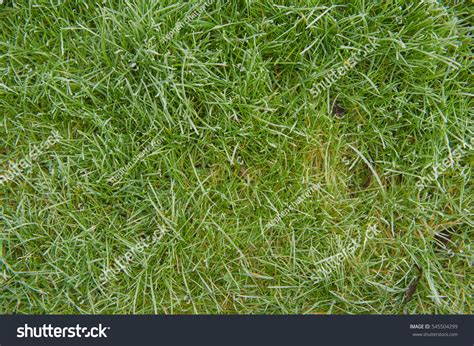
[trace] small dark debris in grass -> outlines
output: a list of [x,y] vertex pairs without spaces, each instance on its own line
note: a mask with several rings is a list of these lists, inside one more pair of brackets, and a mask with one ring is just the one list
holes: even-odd
[[412,281],[405,292],[404,301],[406,303],[407,303],[411,300],[413,295],[415,292],[420,281],[422,277],[423,272],[422,268],[417,265],[416,264],[416,268],[417,268],[419,273],[417,277]]
[[366,178],[365,178],[363,183],[362,185],[363,189],[367,189],[369,186],[372,180],[372,175],[370,174],[368,174]]
[[332,114],[337,117],[341,117],[345,115],[346,114],[346,110],[343,107],[336,103],[334,103],[332,110]]

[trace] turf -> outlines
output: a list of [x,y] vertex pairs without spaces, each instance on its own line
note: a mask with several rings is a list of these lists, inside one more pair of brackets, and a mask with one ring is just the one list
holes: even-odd
[[[472,177],[472,6],[470,1],[331,0],[317,1],[249,0],[196,2],[129,0],[81,1],[4,1],[0,6],[0,174],[11,177],[0,185],[0,313],[145,314],[155,313],[262,314],[470,314],[470,291],[473,194]],[[361,57],[356,65],[334,78],[334,70],[347,65],[354,56]],[[10,172],[21,159],[31,160],[31,164]],[[57,130],[59,141],[49,146],[44,144]],[[313,91],[318,82],[327,84],[318,94]],[[323,264],[325,275],[317,278]],[[366,44],[376,48],[364,52]]]

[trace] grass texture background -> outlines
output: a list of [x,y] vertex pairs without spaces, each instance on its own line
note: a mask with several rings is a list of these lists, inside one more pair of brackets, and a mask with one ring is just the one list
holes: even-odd
[[[472,2],[468,1],[341,0],[301,1],[265,0],[208,1],[204,9],[195,1],[6,1],[0,5],[0,175],[40,146],[57,130],[61,138],[15,178],[0,185],[0,313],[121,313],[380,314],[471,313],[470,292],[473,194],[472,177],[472,117]],[[378,47],[321,93],[313,96],[311,89],[366,45],[375,41]],[[375,238],[365,241],[322,281],[312,280],[322,263],[366,235],[373,226],[380,231]],[[102,271],[160,229],[168,230],[164,236],[134,252],[130,262],[111,279],[101,282]],[[319,187],[271,227],[265,225],[317,183]],[[163,40],[176,24],[200,8],[200,12]],[[464,144],[463,155],[451,161],[453,150]],[[425,179],[421,189],[416,183],[436,171],[437,179]],[[120,179],[109,181],[120,170]]]

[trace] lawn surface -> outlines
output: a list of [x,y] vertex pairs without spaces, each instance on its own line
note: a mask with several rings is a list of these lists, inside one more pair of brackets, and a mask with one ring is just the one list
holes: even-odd
[[473,149],[471,24],[474,7],[470,1],[445,1],[365,0],[285,1],[281,0],[193,1],[19,1],[5,0],[0,6],[0,287],[0,313],[167,313],[336,314],[471,313],[470,291],[473,190],[472,179]]

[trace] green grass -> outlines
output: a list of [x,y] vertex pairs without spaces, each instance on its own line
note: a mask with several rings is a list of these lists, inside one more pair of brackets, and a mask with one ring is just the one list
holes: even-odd
[[[0,174],[43,144],[56,129],[63,139],[40,155],[22,175],[0,186],[0,313],[264,313],[331,313],[336,314],[471,313],[470,285],[473,218],[472,149],[421,190],[415,185],[463,142],[470,143],[473,134],[472,109],[472,37],[468,36],[474,6],[468,1],[441,1],[440,5],[417,1],[350,1],[216,0],[170,39],[159,41],[199,5],[196,1],[105,0],[102,6],[90,1],[8,1],[0,6]],[[310,89],[370,42],[378,42],[378,47],[325,91],[313,97]],[[313,280],[321,261],[342,251],[355,239],[363,239],[371,226],[381,231],[363,244],[323,281]],[[135,252],[129,264],[112,279],[101,283],[102,271],[161,228],[169,231],[159,240]],[[269,230],[265,225],[297,200],[297,205]],[[405,292],[418,277],[417,265],[423,272],[411,299],[404,299]],[[322,187],[302,201],[297,199],[316,183]],[[118,171],[122,177],[114,184],[109,181]],[[161,143],[150,148],[153,139]]]

